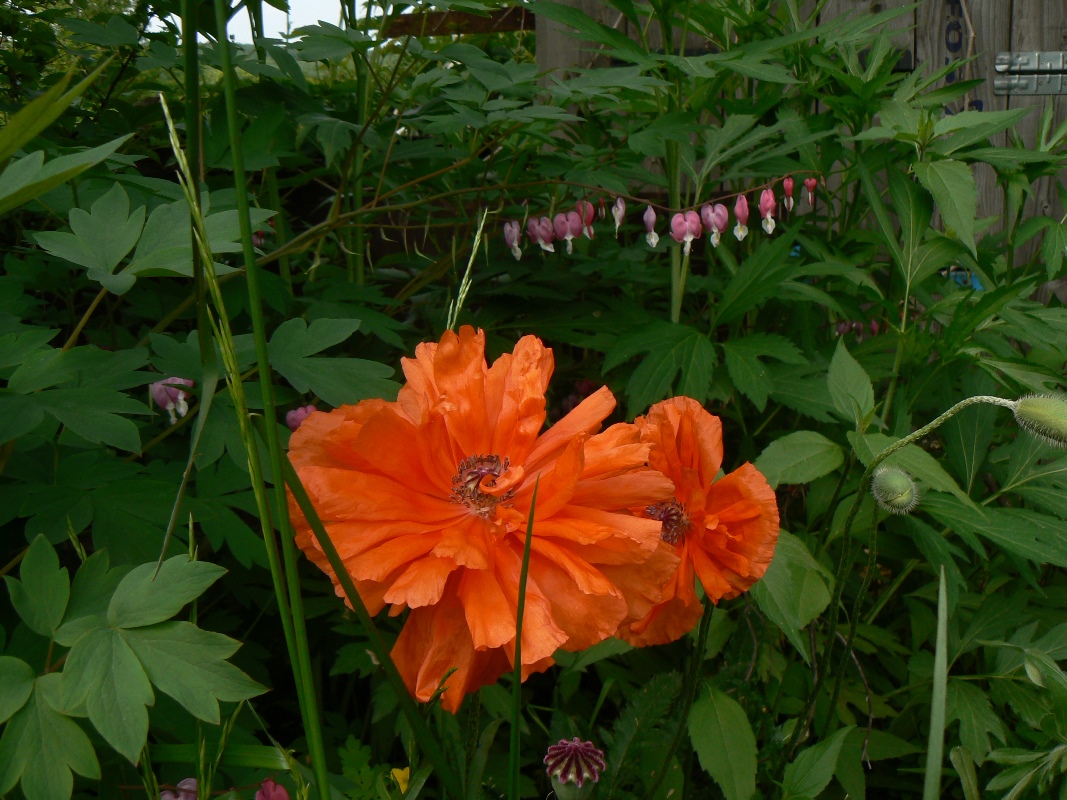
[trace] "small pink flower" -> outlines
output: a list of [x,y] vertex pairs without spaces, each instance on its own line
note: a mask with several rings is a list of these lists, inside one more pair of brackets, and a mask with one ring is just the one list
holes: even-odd
[[294,432],[298,429],[304,420],[318,409],[313,405],[306,405],[308,406],[299,407],[286,413],[286,423],[290,430]]
[[577,212],[572,211],[565,214],[561,212],[554,219],[554,230],[557,239],[562,239],[566,241],[568,255],[573,253],[573,239],[581,235],[583,228],[582,221]]
[[806,191],[808,204],[814,207],[815,197],[815,192],[817,185],[817,178],[813,177],[809,177],[804,180],[804,186]]
[[692,241],[702,235],[702,226],[700,217],[697,212],[691,210],[683,213],[676,213],[671,220],[671,236],[676,242],[684,244],[684,255],[690,255]]
[[575,783],[579,789],[587,779],[598,783],[600,773],[606,769],[606,763],[603,752],[588,741],[582,742],[577,736],[570,741],[563,739],[558,744],[550,746],[543,761],[546,765],[547,772],[553,779],[561,784]]
[[880,329],[879,322],[873,318],[870,322],[870,329],[873,336],[878,336]]
[[794,188],[794,180],[791,176],[785,178],[783,181],[783,185],[784,199],[783,204],[787,212],[791,212],[794,206],[793,194]]
[[519,221],[510,221],[505,223],[503,227],[505,242],[516,260],[521,260],[522,251],[519,245],[521,238],[521,230]]
[[188,399],[191,395],[181,387],[191,387],[196,384],[193,380],[176,377],[172,377],[150,384],[150,390],[151,397],[160,408],[167,411],[172,425],[177,422],[178,417],[184,417],[188,411]]
[[709,231],[709,240],[713,247],[717,247],[721,240],[721,234],[727,230],[729,217],[729,212],[725,205],[721,204],[710,205],[706,204],[701,209],[701,218],[705,228]]
[[576,212],[580,221],[580,233],[591,239],[595,238],[592,226],[595,216],[595,210],[593,205],[589,201],[581,200],[576,205]]
[[651,205],[647,206],[642,218],[646,229],[646,241],[650,247],[654,248],[658,245],[659,237],[655,231],[655,227],[657,216]]
[[290,800],[289,794],[285,787],[276,783],[274,780],[269,778],[264,780],[256,794],[254,800]]
[[749,208],[746,196],[742,194],[738,198],[735,204],[734,212],[737,222],[733,232],[738,241],[742,241],[748,235],[748,229],[747,224],[749,217]]
[[772,188],[767,188],[762,191],[759,204],[760,215],[762,219],[762,228],[769,234],[773,234],[775,227],[774,215],[776,211],[777,202]]
[[197,796],[197,778],[185,778],[176,785],[177,792],[165,790],[160,793],[160,800],[196,800]]
[[626,204],[622,197],[617,197],[611,209],[612,216],[615,224],[615,235],[617,239],[619,230],[625,218]]
[[527,223],[527,234],[531,241],[540,246],[542,250],[549,252],[554,252],[553,242],[555,238],[554,230],[552,221],[546,215],[539,218],[531,217]]

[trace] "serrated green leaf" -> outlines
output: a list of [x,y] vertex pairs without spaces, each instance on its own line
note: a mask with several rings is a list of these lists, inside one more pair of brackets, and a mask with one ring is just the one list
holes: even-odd
[[20,569],[20,580],[5,575],[13,606],[28,627],[40,635],[51,638],[61,621],[68,602],[70,587],[67,569],[60,567],[58,558],[52,546],[44,536],[40,535],[35,538],[22,562]]
[[716,781],[727,800],[747,800],[755,794],[755,780],[757,764],[756,742],[747,716],[743,708],[732,698],[708,684],[691,708],[688,721],[689,735],[702,767]]
[[797,229],[796,225],[784,230],[782,236],[761,239],[754,251],[739,267],[717,303],[713,307],[715,326],[727,324],[738,320],[746,313],[778,292],[781,284],[789,280],[801,269],[800,259],[788,258]]
[[802,751],[793,762],[786,767],[783,783],[783,798],[817,797],[828,785],[834,773],[842,746],[846,738],[855,727],[850,725],[840,729],[827,738],[813,746]]
[[974,226],[977,207],[977,190],[973,173],[969,166],[959,161],[946,159],[938,161],[913,163],[912,168],[916,176],[933,196],[945,224],[967,248],[973,256],[977,256],[974,238]]
[[1065,254],[1067,254],[1067,224],[1057,223],[1052,225],[1046,230],[1041,249],[1041,258],[1045,262],[1048,279],[1052,280],[1058,277],[1062,269]]
[[716,357],[715,348],[703,333],[684,325],[661,322],[619,337],[606,353],[604,370],[608,370],[639,353],[647,352],[628,382],[626,391],[630,416],[644,412],[651,404],[670,396],[673,386],[675,394],[688,396],[702,402],[707,398]]
[[0,795],[7,794],[18,782],[27,800],[65,800],[70,797],[73,787],[72,771],[94,780],[100,780],[100,768],[90,740],[76,723],[53,708],[46,699],[45,684],[60,682],[61,676],[57,673],[50,673],[37,679],[31,698],[8,722],[0,739]]
[[832,472],[844,463],[844,454],[841,447],[820,434],[810,431],[796,431],[772,442],[760,455],[753,464],[767,479],[772,489],[781,484],[800,484],[809,482]]
[[11,716],[24,706],[33,690],[35,676],[32,668],[25,662],[18,658],[7,656],[0,656],[0,723],[6,722]]
[[862,367],[849,353],[842,339],[838,339],[837,346],[828,370],[828,383],[830,394],[836,408],[845,419],[854,421],[858,429],[865,428],[869,415],[873,412],[874,404],[873,390],[870,378]]
[[236,702],[262,694],[265,689],[225,660],[236,651],[241,643],[220,634],[201,630],[189,622],[167,622],[156,625],[122,631],[121,635],[136,654],[155,687],[174,699],[196,717],[216,725],[220,719],[218,701]]
[[122,578],[111,599],[107,612],[108,625],[129,628],[152,625],[170,619],[187,604],[198,597],[227,571],[220,566],[207,562],[190,560],[186,554],[164,560],[157,575],[155,563],[141,564]]
[[45,414],[36,397],[32,395],[10,394],[0,393],[0,444],[13,440],[33,430],[44,420]]
[[992,748],[990,740],[991,735],[1005,745],[1007,734],[1006,727],[994,711],[987,695],[973,683],[953,679],[948,685],[946,725],[958,720],[960,724],[959,734],[962,745],[969,749],[975,763],[981,767]]
[[801,539],[781,530],[772,562],[763,577],[751,588],[752,596],[763,612],[787,637],[809,664],[810,658],[808,643],[799,633],[830,604],[832,580],[825,570],[812,556]]
[[91,722],[110,745],[132,763],[136,763],[147,737],[149,720],[146,706],[154,704],[155,697],[144,669],[118,629],[103,627],[91,631],[79,638],[70,651],[63,670],[63,699],[65,707],[75,707],[84,702]]

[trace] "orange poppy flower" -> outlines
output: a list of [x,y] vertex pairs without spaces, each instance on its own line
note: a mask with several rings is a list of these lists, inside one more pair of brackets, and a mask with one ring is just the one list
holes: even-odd
[[[548,668],[557,649],[580,650],[614,635],[620,624],[644,617],[661,598],[661,589],[679,562],[660,537],[660,522],[628,513],[629,506],[667,501],[674,491],[668,479],[646,465],[651,447],[634,424],[618,424],[596,433],[616,402],[605,386],[543,433],[545,393],[554,364],[552,352],[530,335],[488,367],[484,355],[484,334],[468,327],[417,348],[415,358],[402,361],[407,381],[396,402],[372,400],[309,416],[290,440],[291,459],[371,614],[389,606],[391,616],[411,609],[392,654],[411,692],[422,701],[430,699],[449,669],[455,668],[442,698],[445,709],[456,711],[465,695],[513,668],[519,576],[534,483],[540,478],[526,594],[522,647],[522,676]],[[291,503],[298,544],[340,587],[305,520]]]
[[775,495],[762,474],[748,462],[716,482],[723,457],[721,422],[690,397],[676,397],[652,406],[647,416],[637,418],[642,440],[653,444],[649,464],[664,473],[675,484],[674,496],[667,501],[649,505],[638,513],[661,522],[661,539],[673,546],[680,559],[679,567],[666,585],[663,599],[641,620],[623,625],[618,636],[637,646],[667,643],[686,634],[701,616],[703,607],[696,595],[694,577],[699,578],[706,595],[715,603],[748,590],[765,572],[772,559],[779,531],[779,515]]

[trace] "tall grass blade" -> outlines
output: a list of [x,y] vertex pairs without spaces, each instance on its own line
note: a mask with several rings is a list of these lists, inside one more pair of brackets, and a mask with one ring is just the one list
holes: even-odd
[[930,725],[924,783],[923,800],[938,800],[940,793],[941,771],[942,767],[947,704],[948,646],[948,607],[945,572],[943,566],[940,571],[938,595],[937,623]]

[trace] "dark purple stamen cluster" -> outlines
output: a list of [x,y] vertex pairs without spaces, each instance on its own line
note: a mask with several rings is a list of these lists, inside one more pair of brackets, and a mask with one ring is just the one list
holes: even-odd
[[674,545],[682,541],[689,529],[690,522],[685,505],[675,500],[672,500],[654,505],[648,506],[645,510],[649,517],[661,521],[661,537],[665,542]]
[[496,479],[501,477],[508,470],[510,463],[508,458],[501,458],[495,455],[474,455],[463,460],[459,465],[457,474],[452,478],[451,502],[465,505],[473,512],[481,516],[488,516],[499,503],[509,500],[515,494],[513,489],[499,496],[482,491],[482,481],[488,477],[492,478],[484,483],[487,488],[496,487]]

